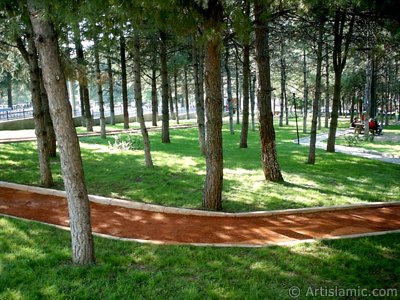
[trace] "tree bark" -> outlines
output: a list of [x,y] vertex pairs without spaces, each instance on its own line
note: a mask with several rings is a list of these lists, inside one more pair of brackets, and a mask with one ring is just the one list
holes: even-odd
[[218,210],[222,209],[223,166],[222,122],[222,112],[221,77],[220,78],[221,70],[221,25],[223,14],[223,7],[221,1],[209,1],[208,5],[208,9],[205,14],[207,17],[206,28],[213,32],[208,38],[206,43],[205,60],[205,75],[206,97],[205,103],[206,107],[206,177],[204,189],[203,207],[209,209]]
[[177,70],[174,70],[174,97],[176,116],[176,121],[178,125],[179,123],[179,113],[178,100],[177,83]]
[[252,131],[255,131],[255,92],[256,80],[256,76],[254,75],[253,74],[250,86],[250,98],[251,116],[251,125]]
[[287,105],[286,84],[286,67],[285,54],[284,47],[285,47],[283,39],[281,39],[280,44],[281,56],[280,60],[281,68],[281,101],[280,106],[281,112],[280,110],[279,126],[283,126],[284,107],[286,107],[286,125],[288,125],[288,118]]
[[328,45],[326,45],[325,50],[325,67],[326,77],[325,104],[325,128],[328,128],[329,126],[330,106],[330,90],[329,71],[329,50]]
[[45,89],[42,71],[39,69],[41,95],[42,109],[46,126],[48,143],[47,142],[49,156],[55,158],[57,153],[56,136],[54,129],[53,122],[51,118],[49,107],[49,102],[46,90]]
[[85,62],[83,48],[80,33],[79,24],[74,25],[74,35],[77,61],[80,66],[81,70],[79,72],[80,99],[81,103],[81,107],[83,107],[82,111],[84,115],[85,123],[88,132],[93,132],[93,124],[90,106],[89,95],[88,82],[86,72]]
[[318,31],[317,50],[316,55],[317,53],[317,65],[316,74],[315,93],[313,101],[313,109],[311,126],[310,137],[309,153],[308,158],[308,164],[315,164],[316,134],[317,136],[317,118],[319,114],[319,106],[321,95],[322,62],[323,58],[322,55],[323,47],[323,43],[324,25],[325,21],[321,19],[318,23]]
[[104,107],[103,92],[101,75],[100,64],[100,60],[98,46],[98,39],[96,36],[94,39],[94,43],[95,65],[96,73],[97,89],[99,105],[100,117],[101,138],[105,139],[106,137],[106,127],[105,116]]
[[[240,148],[248,148],[247,140],[248,136],[249,120],[249,103],[250,87],[249,89],[250,81],[250,45],[246,42],[243,47],[243,86],[242,84],[243,92],[243,107],[242,124],[240,142]],[[249,10],[249,3],[247,0],[247,10]]]
[[186,119],[189,120],[190,118],[190,114],[189,99],[188,82],[187,72],[187,68],[185,64],[184,71],[184,80],[185,98],[186,115]]
[[12,88],[12,77],[10,72],[6,72],[6,76],[7,92],[7,103],[8,107],[12,109],[13,105]]
[[228,98],[227,99],[228,103],[229,119],[229,124],[230,134],[234,134],[233,115],[232,87],[231,78],[231,74],[229,66],[229,47],[227,43],[225,46],[225,54],[224,65],[226,73],[227,81],[227,94]]
[[332,105],[332,109],[330,126],[327,144],[327,152],[335,152],[335,145],[337,126],[338,112],[340,104],[341,86],[341,81],[342,73],[346,63],[348,53],[352,35],[353,31],[353,27],[355,18],[354,15],[350,19],[348,31],[346,35],[345,40],[344,50],[342,50],[342,45],[344,37],[344,33],[343,33],[347,17],[345,13],[339,10],[335,12],[334,31],[334,40],[333,61],[333,65],[335,73],[334,90]]
[[169,102],[169,94],[168,96],[169,90],[168,75],[167,62],[166,33],[160,29],[160,59],[161,75],[162,101],[162,143],[170,143],[169,120],[169,110],[168,106]]
[[111,56],[110,58],[111,53],[109,53],[109,55],[107,58],[107,69],[108,75],[109,95],[110,115],[110,123],[111,125],[115,125],[115,113],[114,94],[114,81],[113,76],[112,65]]
[[256,55],[256,59],[258,67],[258,103],[260,128],[261,150],[263,169],[266,180],[270,181],[279,182],[283,181],[283,179],[277,158],[275,137],[275,133],[273,123],[273,116],[271,106],[271,95],[272,89],[271,84],[270,65],[269,42],[269,32],[268,23],[262,14],[265,8],[261,0],[255,0],[254,8],[255,22],[255,31],[256,39],[255,43]]
[[307,74],[307,63],[306,50],[304,46],[303,51],[303,76],[304,94],[304,98],[303,117],[303,133],[306,133],[307,131],[307,124],[308,104],[308,93]]
[[141,81],[141,71],[140,58],[141,60],[140,51],[140,41],[137,33],[134,33],[133,61],[134,82],[135,96],[135,102],[137,110],[137,118],[140,125],[142,137],[143,138],[144,150],[146,166],[152,168],[153,164],[150,147],[150,142],[143,114],[142,92]]
[[61,166],[68,202],[71,233],[72,245],[72,254],[73,262],[81,264],[89,264],[95,262],[93,240],[91,228],[89,202],[84,178],[83,169],[78,138],[73,124],[71,108],[69,104],[65,77],[61,66],[57,39],[53,25],[49,20],[43,17],[48,15],[41,9],[37,9],[44,4],[37,0],[28,0],[28,7],[35,37],[36,46],[40,54],[42,66],[44,83],[50,100],[50,111],[54,125],[60,150]]
[[124,129],[129,129],[129,121],[128,102],[128,98],[127,79],[126,58],[126,45],[125,38],[121,32],[120,39],[120,53],[121,65],[122,97],[123,107],[124,125]]
[[195,94],[196,111],[198,130],[198,136],[200,149],[202,154],[204,155],[206,154],[205,133],[205,114],[203,92],[202,93],[203,87],[203,72],[202,55],[197,51],[204,52],[199,47],[196,42],[194,35],[192,41],[192,54],[194,74]]
[[27,25],[31,32],[28,35],[28,59],[31,88],[31,95],[35,128],[35,132],[37,139],[37,145],[39,160],[41,183],[44,187],[49,187],[53,186],[53,181],[49,156],[47,130],[44,115],[42,108],[42,101],[40,83],[40,72],[38,60],[38,55],[36,47],[34,43],[33,34],[31,27],[31,25]]
[[157,84],[156,69],[157,59],[156,55],[157,55],[156,51],[154,51],[152,59],[152,68],[151,85],[151,89],[152,109],[152,124],[153,126],[157,126],[158,116],[158,105],[157,88]]

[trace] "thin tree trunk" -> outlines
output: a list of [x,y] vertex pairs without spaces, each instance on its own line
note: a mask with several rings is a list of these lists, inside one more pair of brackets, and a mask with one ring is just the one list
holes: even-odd
[[225,49],[225,54],[224,65],[226,73],[227,81],[227,92],[228,100],[227,98],[228,103],[229,119],[229,124],[230,134],[234,134],[233,115],[232,87],[231,80],[231,74],[229,66],[229,48],[228,44],[226,44]]
[[53,122],[51,118],[49,107],[49,102],[46,90],[45,89],[42,71],[41,72],[41,68],[39,74],[40,78],[40,82],[41,98],[42,109],[46,126],[47,136],[48,142],[47,140],[47,145],[49,156],[55,158],[57,154],[56,135],[54,129]]
[[174,93],[175,105],[176,117],[176,121],[178,125],[179,123],[179,115],[178,100],[177,83],[177,70],[175,70],[174,73]]
[[142,92],[141,81],[141,76],[140,53],[140,41],[136,32],[134,35],[133,60],[134,81],[135,95],[135,99],[137,111],[137,118],[140,124],[141,131],[144,145],[144,149],[146,165],[148,167],[153,167],[153,165],[150,148],[150,142],[143,114]]
[[317,52],[317,63],[316,76],[315,93],[313,101],[313,108],[311,128],[310,137],[310,142],[308,160],[308,164],[315,164],[316,134],[317,136],[317,119],[319,112],[318,110],[321,96],[321,84],[322,62],[323,58],[322,55],[323,47],[323,43],[324,25],[325,21],[323,19],[318,22],[318,29]]
[[12,109],[13,107],[12,87],[12,77],[10,72],[6,72],[6,76],[7,92],[7,103],[8,107]]
[[152,113],[152,124],[153,126],[157,126],[158,116],[158,106],[157,87],[156,68],[155,64],[153,61],[152,72],[151,81],[151,85]]
[[169,102],[168,96],[169,88],[168,78],[167,59],[166,38],[166,34],[164,31],[160,31],[160,58],[162,89],[162,143],[170,143],[169,122],[169,110],[168,106]]
[[327,145],[327,152],[335,152],[335,145],[337,126],[338,112],[340,104],[341,86],[341,79],[343,70],[345,66],[346,62],[354,24],[355,16],[353,15],[350,20],[348,32],[345,39],[345,47],[343,52],[342,48],[342,44],[344,35],[343,32],[345,26],[346,20],[346,13],[342,12],[338,10],[335,15],[334,30],[334,42],[333,61],[333,65],[335,73],[334,92],[332,104],[332,108],[331,119],[328,138]]
[[[203,84],[202,78],[203,70],[202,65],[203,67],[202,60],[201,62],[202,57],[201,53],[198,53],[198,48],[195,37],[193,35],[192,42],[192,54],[194,74],[195,96],[196,111],[198,130],[198,136],[200,149],[202,154],[204,155],[206,154],[205,135],[205,118],[204,101],[202,89],[203,89]],[[201,48],[199,51],[202,52]]]
[[[286,108],[287,108],[286,89],[286,65],[284,47],[285,47],[283,39],[280,41],[281,59],[280,57],[281,69],[281,94],[280,111],[279,126],[283,126],[284,105],[286,104]],[[288,117],[286,114],[286,125],[288,125]]]
[[172,96],[172,85],[171,80],[169,75],[168,80],[168,92],[169,106],[170,118],[174,120],[176,119],[174,107],[174,100]]
[[100,60],[98,48],[98,40],[95,36],[94,43],[95,65],[96,73],[97,89],[99,105],[100,117],[101,138],[105,139],[106,137],[106,125],[104,107],[103,92],[100,65]]
[[188,82],[187,71],[187,67],[185,64],[184,71],[184,80],[185,98],[186,115],[186,119],[189,120],[190,118],[190,114],[189,99]]
[[31,88],[31,96],[33,108],[33,113],[35,128],[35,132],[37,139],[37,145],[39,161],[41,184],[46,187],[50,187],[53,186],[53,181],[49,156],[48,142],[47,131],[44,114],[42,107],[42,103],[40,83],[40,71],[38,61],[38,55],[36,47],[34,43],[33,32],[29,23],[30,31],[28,35],[28,58],[30,78]]
[[204,189],[203,207],[208,209],[221,210],[222,206],[223,170],[223,155],[222,132],[222,112],[221,108],[223,103],[221,93],[221,68],[220,64],[221,60],[221,35],[220,22],[222,22],[223,8],[222,4],[218,1],[210,1],[208,9],[209,17],[207,24],[207,28],[211,29],[213,33],[208,38],[206,43],[205,60],[206,108],[206,116],[207,120],[206,129],[206,177]]
[[74,263],[85,264],[95,263],[93,239],[91,229],[89,202],[84,178],[83,169],[78,138],[73,124],[71,108],[69,104],[65,78],[63,70],[61,66],[57,40],[54,29],[53,24],[49,21],[45,19],[46,13],[36,9],[44,3],[37,0],[28,0],[28,4],[33,30],[36,36],[35,42],[41,58],[44,82],[50,101],[50,110],[60,148],[61,167],[68,201],[72,246],[72,257]]
[[255,95],[256,79],[256,75],[252,76],[252,80],[250,86],[250,98],[251,116],[251,125],[252,131],[255,131]]
[[158,116],[158,105],[157,84],[157,48],[155,48],[152,54],[152,64],[151,68],[152,72],[151,79],[151,99],[152,111],[152,124],[153,126],[157,126]]
[[84,116],[86,129],[88,133],[93,131],[93,124],[90,106],[89,95],[88,82],[86,72],[85,62],[83,48],[80,33],[79,24],[76,24],[74,28],[74,38],[75,42],[76,52],[77,61],[81,69],[79,73],[80,98],[81,104],[81,109]]
[[307,63],[306,50],[304,46],[303,51],[303,76],[304,94],[304,98],[303,117],[303,133],[306,133],[307,131],[307,123],[308,105],[308,94],[307,71],[308,73],[307,67]]
[[116,121],[115,120],[115,113],[114,94],[114,83],[112,67],[111,54],[110,52],[109,55],[107,58],[107,69],[108,75],[109,95],[110,115],[110,123],[111,125],[115,125]]
[[256,53],[256,59],[258,67],[258,97],[259,116],[260,128],[261,150],[263,169],[266,180],[277,182],[283,181],[283,179],[277,158],[275,137],[275,133],[273,123],[273,118],[271,106],[271,95],[272,89],[271,84],[270,65],[269,42],[269,33],[268,24],[262,16],[263,11],[265,8],[261,0],[255,0],[254,8],[255,22],[255,31],[256,39],[255,43]]
[[[249,118],[249,97],[250,91],[249,87],[250,83],[250,46],[247,42],[243,47],[243,86],[242,84],[243,90],[243,107],[242,124],[240,142],[240,148],[248,148],[247,140],[248,136]],[[246,11],[250,12],[249,2],[247,0],[247,4]]]
[[123,113],[124,125],[124,129],[129,129],[129,119],[128,102],[128,98],[127,79],[126,58],[126,43],[124,35],[121,32],[120,39],[120,48],[121,70],[122,92]]
[[328,128],[329,126],[330,106],[330,90],[329,71],[329,54],[328,43],[325,48],[325,59],[326,81],[325,100],[325,128]]
[[239,67],[238,65],[239,61],[238,57],[239,57],[238,49],[236,46],[236,50],[235,69],[236,87],[236,124],[240,124],[240,97],[239,93],[240,89],[239,84],[240,84],[239,77]]

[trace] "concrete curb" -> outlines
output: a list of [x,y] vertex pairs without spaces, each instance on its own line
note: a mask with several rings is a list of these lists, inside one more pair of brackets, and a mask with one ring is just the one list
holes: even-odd
[[[378,236],[388,234],[396,233],[400,233],[400,230],[390,230],[386,231],[381,231],[347,235],[343,235],[321,238],[298,240],[279,242],[274,243],[270,242],[262,244],[229,243],[186,243],[169,241],[151,240],[118,237],[102,233],[92,232],[94,236],[120,241],[133,242],[144,244],[162,245],[169,246],[184,246],[207,247],[230,248],[263,248],[275,246],[293,246],[304,243],[311,243],[323,241],[343,239],[350,239],[357,238]],[[61,230],[70,231],[69,227],[23,218],[10,215],[2,214],[0,212],[0,217],[4,217],[18,220],[27,221],[54,227]]]
[[[89,200],[94,203],[123,207],[132,209],[149,211],[158,213],[162,213],[198,216],[211,217],[229,217],[233,218],[238,217],[261,217],[278,215],[295,214],[313,213],[335,211],[364,208],[374,208],[400,205],[400,201],[390,202],[383,202],[361,203],[328,207],[317,207],[268,211],[259,211],[236,213],[220,212],[181,208],[169,207],[160,205],[150,204],[100,196],[94,195],[89,195]],[[50,189],[34,186],[25,185],[0,181],[0,187],[10,188],[27,192],[31,192],[46,195],[51,195],[61,197],[66,197],[66,192],[58,190]]]

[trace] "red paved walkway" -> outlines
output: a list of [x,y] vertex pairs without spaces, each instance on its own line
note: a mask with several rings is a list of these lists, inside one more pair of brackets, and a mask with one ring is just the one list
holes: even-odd
[[[205,243],[262,245],[295,241],[316,238],[327,238],[337,236],[395,230],[400,229],[400,206],[392,206],[377,208],[368,208],[312,213],[279,215],[263,217],[214,217],[192,216],[151,212],[95,203],[91,203],[92,226],[94,232],[118,237],[158,241],[166,243]],[[68,226],[69,222],[67,208],[67,203],[65,198],[25,192],[7,188],[0,188],[0,213],[57,225]]]

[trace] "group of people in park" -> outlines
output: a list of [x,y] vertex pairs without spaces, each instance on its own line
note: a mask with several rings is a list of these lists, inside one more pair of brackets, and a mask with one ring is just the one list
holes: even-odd
[[[382,135],[382,132],[383,128],[381,122],[380,124],[376,118],[370,118],[368,123],[369,131],[374,135]],[[356,116],[351,124],[352,127],[356,128],[358,124],[363,126],[363,122],[360,122],[359,118],[357,117]]]

